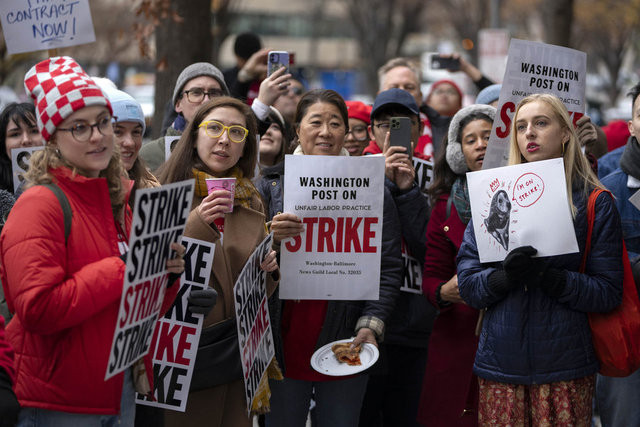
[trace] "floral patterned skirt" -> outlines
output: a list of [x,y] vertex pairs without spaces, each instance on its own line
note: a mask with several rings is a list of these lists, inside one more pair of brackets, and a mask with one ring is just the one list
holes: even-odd
[[479,378],[479,426],[504,426],[517,427],[540,426],[590,426],[592,413],[592,400],[594,392],[595,375],[574,380],[535,385],[520,385],[495,382]]

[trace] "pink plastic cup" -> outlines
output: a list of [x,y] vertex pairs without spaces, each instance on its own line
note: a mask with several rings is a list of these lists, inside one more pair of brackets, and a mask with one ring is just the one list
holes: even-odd
[[[231,200],[234,200],[236,183],[236,178],[208,178],[205,180],[206,182],[208,193],[210,193],[215,190],[226,190],[230,192],[230,196]],[[230,208],[227,213],[233,212],[233,204],[231,204]]]

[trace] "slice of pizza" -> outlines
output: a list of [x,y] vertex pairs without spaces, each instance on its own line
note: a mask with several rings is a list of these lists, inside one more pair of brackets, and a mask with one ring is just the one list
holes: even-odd
[[332,350],[336,357],[339,362],[347,364],[351,366],[356,366],[361,365],[360,357],[359,355],[362,349],[361,344],[351,349],[351,342],[347,342],[345,343],[337,343],[332,346]]

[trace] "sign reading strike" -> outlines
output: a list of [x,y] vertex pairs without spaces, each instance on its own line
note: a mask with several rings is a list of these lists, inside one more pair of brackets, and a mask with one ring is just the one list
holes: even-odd
[[118,317],[105,376],[106,380],[126,369],[143,356],[148,353],[167,284],[166,261],[174,256],[170,247],[171,243],[180,241],[191,207],[194,188],[194,180],[188,180],[155,188],[141,189],[136,192],[133,221],[129,242],[123,290]]
[[379,298],[379,285],[384,186],[384,156],[351,157],[341,156],[285,156],[284,211],[298,215],[306,229],[301,235],[283,241],[281,248],[281,267],[280,298],[287,299],[374,300]]
[[586,53],[568,48],[541,43],[516,39],[512,39],[510,43],[506,69],[500,93],[496,115],[482,168],[487,169],[506,165],[508,161],[510,127],[518,102],[528,95],[535,93],[548,93],[558,96],[572,115],[574,124],[585,113],[586,65]]
[[473,224],[480,262],[502,261],[513,248],[530,245],[537,249],[537,256],[543,257],[578,252],[578,247],[565,184],[564,163],[562,158],[551,159],[467,173]]
[[433,179],[433,162],[415,157],[413,157],[412,161],[415,171],[417,184],[423,194],[427,195],[427,191]]
[[45,147],[43,146],[36,146],[32,147],[22,147],[11,149],[12,168],[14,192],[15,194],[24,180],[23,175],[28,171],[31,156],[33,152],[41,150]]
[[1,0],[0,5],[0,19],[8,52],[10,54],[58,48],[94,42],[95,37],[88,0]]
[[266,273],[259,266],[271,249],[273,237],[270,233],[254,251],[246,263],[234,286],[235,308],[237,322],[238,336],[244,379],[247,406],[249,413],[260,382],[265,374],[268,366],[275,353],[268,309],[268,302],[266,288]]
[[187,299],[191,290],[207,288],[209,282],[214,255],[215,245],[209,242],[183,237],[181,243],[186,249],[185,258],[185,270],[181,278],[181,288],[171,308],[159,322],[153,337],[150,351],[153,356],[153,375],[154,379],[153,400],[148,396],[136,394],[136,403],[185,412],[204,316],[192,313],[187,309],[188,303]]

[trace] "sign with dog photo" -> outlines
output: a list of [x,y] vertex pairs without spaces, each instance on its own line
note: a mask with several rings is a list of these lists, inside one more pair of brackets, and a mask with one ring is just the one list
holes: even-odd
[[475,236],[481,262],[489,262],[502,261],[511,250],[521,246],[531,245],[539,251],[536,256],[543,257],[578,252],[578,247],[566,189],[563,159],[560,158],[467,173],[467,177]]

